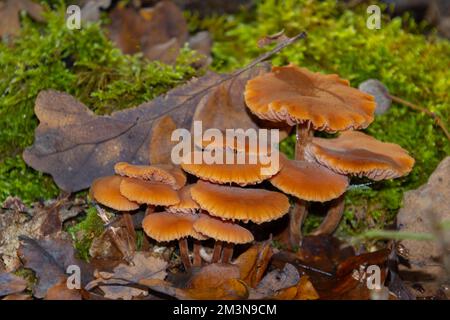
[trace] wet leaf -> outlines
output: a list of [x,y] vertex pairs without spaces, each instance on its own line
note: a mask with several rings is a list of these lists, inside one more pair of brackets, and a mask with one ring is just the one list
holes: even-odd
[[23,291],[27,288],[27,281],[22,278],[15,275],[11,273],[0,273],[0,297],[3,296],[19,293]]
[[86,263],[76,258],[74,249],[71,241],[62,239],[61,235],[57,236],[49,236],[38,240],[23,236],[20,237],[21,243],[18,254],[23,263],[26,268],[32,269],[35,273],[38,280],[33,290],[33,295],[38,298],[44,298],[50,288],[63,281],[65,281],[68,275],[66,274],[68,266],[79,266],[81,274],[81,284],[85,284],[92,279],[92,272]]

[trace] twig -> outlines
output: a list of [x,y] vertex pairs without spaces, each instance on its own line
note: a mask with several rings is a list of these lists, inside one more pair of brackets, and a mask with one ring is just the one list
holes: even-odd
[[436,124],[440,127],[449,141],[450,141],[450,134],[441,118],[438,115],[431,111],[425,108],[412,103],[396,96],[395,96],[388,94],[389,97],[394,101],[401,104],[406,106],[414,110],[422,112],[428,115],[434,119]]

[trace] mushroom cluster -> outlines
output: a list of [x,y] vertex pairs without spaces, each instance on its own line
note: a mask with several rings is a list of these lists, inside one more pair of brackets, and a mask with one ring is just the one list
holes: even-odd
[[[281,171],[270,179],[271,183],[280,190],[297,198],[296,205],[290,213],[290,244],[297,247],[301,241],[301,225],[307,213],[307,201],[325,202],[335,199],[330,211],[315,234],[332,232],[337,226],[342,215],[344,194],[349,184],[348,176],[366,177],[373,180],[392,179],[408,174],[413,167],[414,159],[398,145],[382,142],[361,132],[353,131],[366,128],[374,119],[375,102],[373,97],[349,86],[349,82],[334,74],[326,75],[309,71],[291,64],[283,67],[273,67],[271,72],[255,77],[247,82],[244,95],[247,106],[251,112],[261,119],[296,126],[296,140],[295,161],[282,156],[281,161],[283,165]],[[314,131],[323,131],[329,133],[341,132],[338,137],[329,139],[314,137]]]
[[[251,221],[258,224],[278,219],[289,211],[289,200],[284,194],[274,191],[270,191],[258,188],[250,188],[246,186],[257,184],[273,176],[261,170],[264,166],[260,162],[254,163],[249,162],[248,150],[240,150],[237,145],[217,144],[213,142],[211,144],[218,157],[223,157],[223,162],[208,164],[203,162],[198,164],[194,162],[195,155],[200,156],[209,146],[202,145],[199,149],[185,156],[181,164],[182,169],[200,179],[190,189],[191,198],[199,205],[202,210],[200,217],[194,224],[194,229],[201,234],[216,240],[213,253],[212,262],[221,261],[226,264],[232,257],[234,245],[248,243],[254,240],[252,233],[239,224]],[[236,161],[226,162],[227,158],[238,158],[241,152],[247,157],[242,165]]]

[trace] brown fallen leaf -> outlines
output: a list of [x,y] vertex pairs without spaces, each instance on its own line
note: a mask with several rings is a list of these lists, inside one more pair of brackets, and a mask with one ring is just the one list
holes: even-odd
[[113,272],[96,272],[96,276],[97,278],[86,285],[85,289],[88,290],[98,287],[103,291],[105,299],[117,299],[130,300],[136,297],[148,295],[148,290],[132,286],[143,279],[153,279],[164,280],[167,274],[168,263],[162,259],[151,256],[147,253],[141,252],[136,252],[131,262],[131,265],[124,264],[120,264],[114,268]]
[[33,299],[31,295],[30,294],[20,293],[18,294],[12,294],[4,297],[2,300],[31,300]]
[[330,300],[350,299],[364,300],[371,299],[376,292],[370,289],[367,284],[367,278],[371,275],[367,273],[367,267],[371,265],[375,265],[380,267],[381,275],[381,281],[380,286],[384,284],[387,273],[386,263],[388,258],[389,250],[384,249],[379,251],[357,255],[352,248],[347,246],[340,241],[332,237],[324,236],[305,237],[302,245],[296,254],[290,252],[282,251],[274,255],[273,260],[273,265],[279,268],[288,263],[292,264],[298,269],[301,274],[305,274],[309,276],[311,283],[321,299]]
[[177,125],[171,117],[167,115],[160,118],[156,120],[152,128],[151,138],[149,148],[149,159],[151,164],[171,163],[171,155],[172,147],[176,144],[171,139],[172,132],[177,129]]
[[119,5],[110,13],[111,23],[108,29],[110,38],[124,53],[131,54],[143,51],[145,57],[151,60],[159,60],[166,63],[174,63],[178,54],[180,49],[188,39],[188,30],[186,22],[182,12],[176,5],[169,1],[161,1],[151,8],[138,9],[134,7],[126,7]]
[[272,239],[252,246],[238,257],[233,263],[238,266],[240,270],[240,278],[251,287],[255,288],[256,286],[261,280],[263,276],[266,271],[273,253],[273,251],[270,245]]
[[270,272],[259,282],[255,289],[251,289],[250,292],[249,299],[271,299],[281,292],[291,287],[296,287],[300,280],[300,276],[297,270],[297,268],[287,262],[282,270],[277,269]]
[[41,22],[43,21],[43,8],[38,4],[30,0],[8,0],[0,2],[0,38],[6,36],[15,36],[19,34],[20,30],[20,18],[19,16],[21,11],[25,11],[35,20]]
[[20,237],[21,243],[18,254],[23,263],[26,268],[32,269],[35,273],[38,280],[33,290],[33,295],[38,298],[44,298],[50,288],[61,282],[66,280],[68,274],[66,273],[69,266],[79,266],[81,274],[81,284],[84,285],[92,279],[92,271],[90,266],[75,257],[75,250],[70,240],[63,240],[63,236],[69,239],[69,235],[62,234],[50,236],[38,240],[23,236]]
[[22,278],[15,275],[11,273],[0,273],[0,297],[8,295],[20,293],[26,289],[27,287],[27,281]]
[[[41,92],[36,99],[35,112],[40,121],[35,133],[35,143],[24,151],[23,156],[26,163],[35,169],[51,174],[61,189],[71,192],[87,188],[95,178],[112,174],[114,164],[120,161],[139,164],[149,164],[149,152],[148,147],[151,140],[152,129],[155,121],[164,116],[170,115],[178,128],[191,128],[193,117],[200,101],[213,92],[221,85],[227,88],[229,100],[237,103],[228,106],[230,112],[222,125],[229,128],[239,127],[244,129],[248,119],[243,97],[243,87],[247,80],[265,71],[267,66],[257,66],[262,62],[292,43],[305,37],[304,32],[279,44],[272,50],[260,56],[244,68],[228,75],[221,75],[210,73],[172,90],[167,94],[134,108],[114,113],[110,116],[97,116],[85,106],[69,95],[51,90]],[[238,119],[238,123],[227,122],[227,118]],[[210,122],[217,123],[213,118]]]
[[54,285],[48,289],[44,299],[47,300],[81,300],[81,294],[79,290],[75,289],[69,289],[67,286],[66,280],[64,279],[58,283]]

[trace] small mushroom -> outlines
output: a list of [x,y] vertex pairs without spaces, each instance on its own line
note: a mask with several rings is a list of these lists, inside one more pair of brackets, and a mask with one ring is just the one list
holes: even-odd
[[177,192],[168,185],[157,183],[151,183],[151,182],[134,178],[122,178],[120,185],[120,193],[127,198],[138,203],[153,205],[165,206],[172,205],[179,203],[180,199]]
[[[222,184],[235,183],[241,186],[256,184],[268,179],[271,175],[267,175],[267,172],[264,172],[264,168],[269,168],[269,165],[264,165],[257,161],[257,159],[253,165],[248,159],[249,155],[246,155],[247,159],[244,158],[244,163],[241,164],[237,163],[228,164],[225,158],[219,163],[215,163],[209,164],[204,161],[201,163],[195,163],[195,157],[201,159],[204,153],[197,151],[188,154],[183,158],[181,166],[183,170],[202,179],[215,183]],[[271,170],[272,175],[277,173],[279,171]],[[226,157],[226,152],[223,152],[223,156]],[[280,168],[272,168],[276,170]]]
[[120,190],[120,186],[123,178],[119,176],[107,176],[96,179],[92,184],[90,190],[90,196],[99,203],[115,210],[122,211],[130,211],[135,210],[139,208],[139,204],[135,202],[130,200],[121,194]]
[[336,173],[327,168],[313,162],[309,162],[300,160],[288,160],[285,155],[280,155],[280,159],[283,164],[281,171],[269,180],[273,185],[282,191],[303,200],[323,202],[329,201],[342,195],[347,189],[349,182],[346,176]]
[[361,132],[352,131],[343,132],[336,138],[332,139],[314,138],[311,143],[306,149],[306,157],[321,164],[338,173],[358,176],[360,177],[364,176],[375,181],[400,177],[406,175],[411,171],[415,161],[406,151],[398,145],[391,143],[382,142]]
[[193,225],[197,218],[197,216],[191,214],[158,212],[146,216],[143,221],[142,224],[143,229],[148,236],[159,242],[178,240],[179,244],[180,254],[182,262],[186,270],[191,269],[191,264],[188,250],[187,237],[192,237],[195,239],[204,240],[205,238],[203,235],[194,230]]
[[118,162],[114,167],[116,174],[123,176],[140,179],[147,180],[151,182],[157,182],[170,185],[176,190],[180,189],[182,187],[186,184],[186,177],[180,168],[169,164],[145,165],[135,165],[124,162]]
[[[276,122],[284,122],[289,125],[296,125],[296,137],[295,160],[305,160],[305,148],[312,139],[314,130],[323,131],[332,133],[337,131],[366,128],[374,119],[375,102],[373,97],[349,86],[349,82],[334,74],[328,75],[312,72],[304,68],[300,68],[292,64],[284,67],[273,67],[271,72],[255,77],[247,82],[244,94],[246,103],[251,112],[261,119]],[[294,208],[290,213],[290,238],[291,246],[298,246],[302,237],[300,229],[301,223],[307,212],[306,207],[306,201],[298,199]]]
[[257,223],[262,223],[277,219],[287,213],[289,209],[289,200],[284,194],[277,192],[260,189],[251,189],[227,186],[222,186],[203,181],[198,181],[191,189],[191,197],[198,203],[202,209],[206,210],[210,215],[219,217],[223,219],[250,221]]
[[199,219],[196,220],[194,224],[194,229],[200,233],[216,240],[212,261],[213,262],[217,262],[220,257],[220,250],[222,246],[222,242],[225,242],[225,247],[223,251],[222,262],[224,263],[228,263],[232,257],[234,244],[243,244],[251,242],[254,240],[252,233],[246,229],[231,221],[226,221],[212,217],[206,214],[202,214]]

